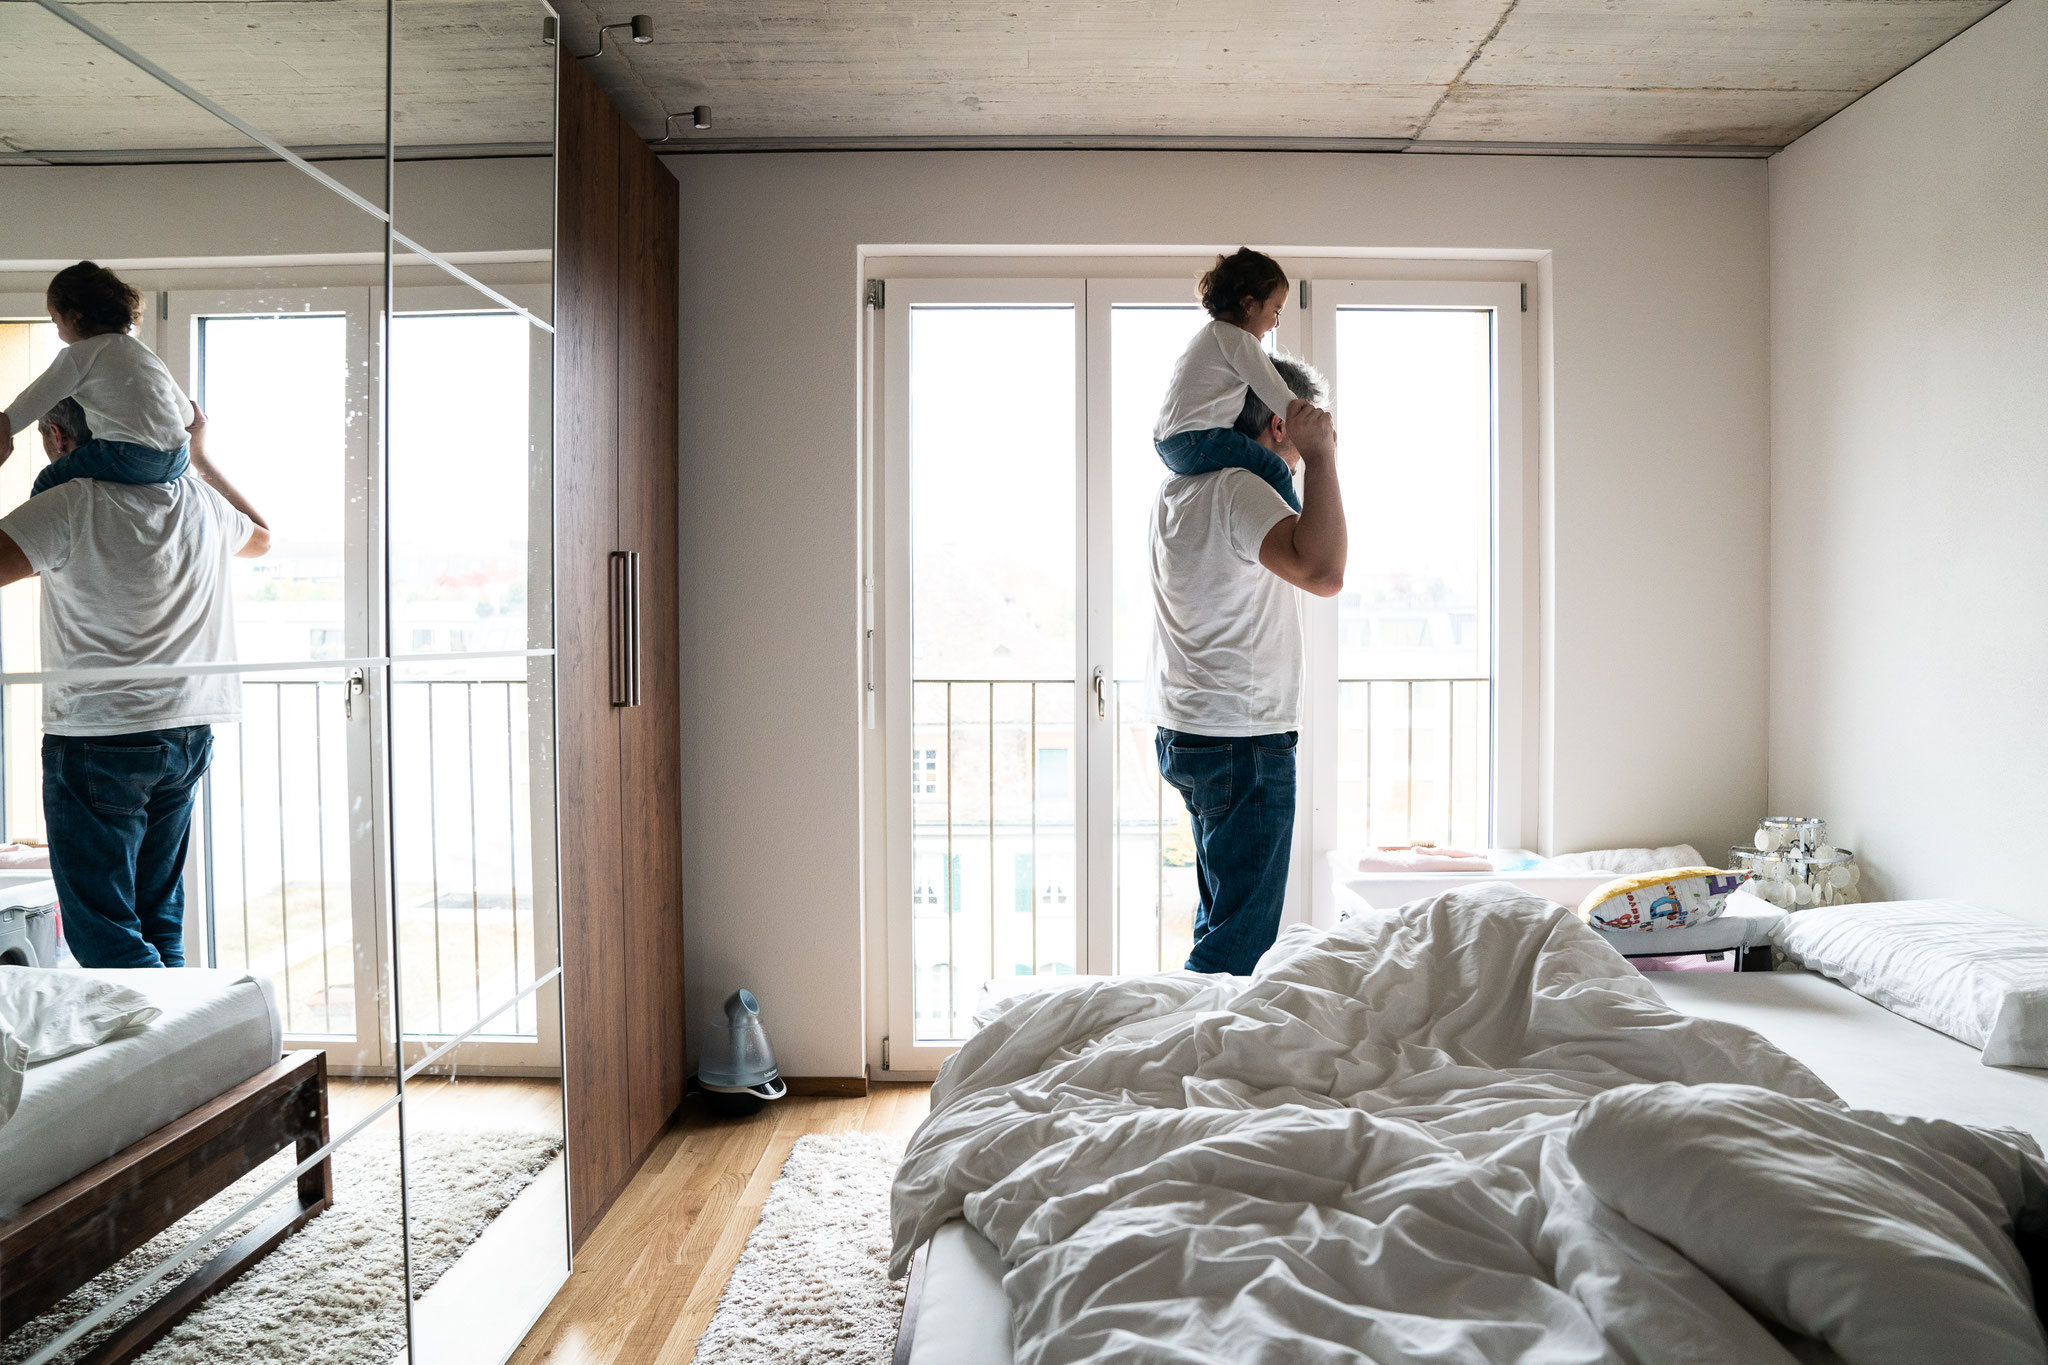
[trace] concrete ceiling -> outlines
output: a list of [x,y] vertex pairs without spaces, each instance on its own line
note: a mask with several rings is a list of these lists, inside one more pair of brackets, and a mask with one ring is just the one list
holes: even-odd
[[698,145],[982,139],[1239,144],[1520,143],[1781,147],[1997,8],[1998,0],[1238,0],[638,0],[568,0],[564,21],[584,51],[596,26],[645,9],[656,20],[653,44],[610,51],[589,65],[630,115],[652,130],[662,110],[711,105],[715,128],[686,136]]
[[[562,23],[572,52],[594,48],[597,25],[651,12],[655,41],[635,46],[617,32],[587,66],[649,138],[661,136],[664,113],[711,105],[715,128],[700,133],[677,121],[674,147],[709,150],[755,146],[1110,145],[1444,148],[1514,144],[1750,151],[1782,146],[1998,7],[1999,0],[1240,0],[605,0],[565,0]],[[383,141],[384,0],[73,0],[74,11],[230,111],[295,149],[374,147]],[[176,159],[254,149],[252,141],[34,3],[0,0],[0,160]],[[539,0],[395,0],[393,125],[400,145],[416,149],[520,150],[546,141],[551,107]]]
[[[337,151],[383,146],[387,19],[385,0],[67,0],[71,12],[232,114],[293,149]],[[0,159],[19,161],[128,159],[173,160],[186,155],[256,150],[255,141],[42,7],[22,0],[0,0]],[[552,140],[552,51],[542,40],[543,5],[537,0],[399,0],[390,8],[393,134],[400,148],[509,151],[544,147]]]

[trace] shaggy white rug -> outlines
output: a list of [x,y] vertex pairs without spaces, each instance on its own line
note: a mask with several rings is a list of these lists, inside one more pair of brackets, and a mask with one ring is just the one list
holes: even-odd
[[[394,1136],[364,1134],[333,1153],[334,1202],[223,1290],[205,1300],[140,1360],[145,1365],[297,1365],[314,1360],[342,1365],[384,1365],[405,1347],[398,1142]],[[559,1136],[543,1132],[495,1131],[475,1133],[425,1132],[410,1137],[413,1233],[412,1272],[415,1299],[424,1293],[561,1150]],[[296,1160],[287,1150],[17,1332],[0,1347],[0,1365],[17,1365],[72,1324],[291,1169]],[[291,1186],[58,1358],[81,1359],[99,1337],[146,1306],[232,1240],[286,1205]]]
[[903,1148],[879,1135],[851,1132],[800,1137],[787,1159],[694,1358],[699,1365],[887,1365],[892,1358],[903,1304],[903,1285],[886,1277],[890,1245],[889,1191]]

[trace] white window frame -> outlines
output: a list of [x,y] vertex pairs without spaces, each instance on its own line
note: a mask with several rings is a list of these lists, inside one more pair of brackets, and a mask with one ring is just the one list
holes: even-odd
[[[1536,622],[1533,591],[1535,538],[1530,532],[1536,469],[1524,426],[1522,285],[1515,282],[1317,279],[1311,284],[1311,359],[1322,356],[1325,369],[1334,366],[1336,314],[1340,308],[1472,309],[1491,312],[1493,349],[1489,649],[1488,670],[1492,708],[1490,824],[1494,846],[1522,846],[1534,825],[1524,792],[1533,767]],[[1302,786],[1310,795],[1312,922],[1333,925],[1340,913],[1329,854],[1340,846],[1335,756],[1317,751]],[[1333,599],[1311,602],[1306,654],[1310,693],[1308,710],[1313,723],[1334,733],[1337,714],[1338,605]],[[1342,439],[1343,413],[1332,410]]]
[[[540,988],[561,970],[553,782],[533,781],[533,849],[534,978],[521,989],[535,1001],[535,1037],[529,1042],[482,1034],[449,1047],[446,1039],[409,1026],[403,1048],[407,1075],[486,1071],[495,1075],[559,1075],[561,1012],[559,991]],[[462,284],[417,285],[410,282],[424,268],[445,279],[437,268],[414,265],[398,279],[396,317],[424,314],[510,313],[501,302]],[[536,457],[552,461],[552,338],[526,320],[529,343],[529,436]],[[553,506],[533,508],[529,529],[530,574],[552,584]],[[550,718],[549,741],[552,745],[553,659],[544,654],[528,658],[528,715],[544,714]],[[547,317],[552,297],[548,285],[499,283],[491,287],[535,317]],[[553,643],[552,590],[543,602],[539,594],[528,594],[529,610],[547,610],[546,619],[528,619],[528,644]],[[421,651],[400,648],[392,640],[389,663],[400,668]],[[485,1022],[500,1017],[513,999],[493,1004]],[[367,499],[382,513],[384,498]],[[545,775],[546,767],[533,763],[534,775]]]
[[[882,634],[877,683],[881,699],[881,752],[887,756],[884,789],[886,962],[884,971],[891,1072],[934,1073],[956,1046],[918,1044],[915,1025],[912,902],[913,807],[908,756],[912,751],[911,579],[909,433],[907,403],[886,401],[897,389],[888,376],[908,384],[910,313],[915,305],[1046,304],[1071,306],[1076,330],[1075,415],[1076,496],[1081,516],[1076,538],[1076,621],[1088,622],[1088,418],[1085,383],[1088,336],[1085,282],[1078,279],[930,279],[890,281],[886,308],[878,326],[880,361],[875,389],[883,430],[882,495],[876,510],[875,546],[880,547],[882,619],[902,625]],[[1075,727],[1075,753],[1069,775],[1089,770],[1098,727],[1087,690],[1090,631],[1076,630],[1074,715],[1090,718]],[[1086,876],[1094,857],[1086,823],[1095,784],[1075,782],[1076,869]],[[1077,921],[1077,964],[1092,964],[1108,942],[1091,903]],[[942,885],[950,882],[951,868],[941,865]],[[901,679],[901,686],[882,686],[884,679]]]
[[[878,701],[869,715],[869,757],[882,771],[871,853],[879,874],[868,881],[882,967],[869,980],[885,997],[871,1013],[870,1067],[892,1078],[929,1076],[955,1047],[917,1045],[909,1013],[911,859],[910,688],[889,681],[909,678],[908,417],[892,399],[891,377],[907,374],[909,308],[920,303],[1062,302],[1075,304],[1086,333],[1076,351],[1079,413],[1077,619],[1087,623],[1075,667],[1082,690],[1074,758],[1081,971],[1115,972],[1114,837],[1094,837],[1089,812],[1112,810],[1114,745],[1102,742],[1087,681],[1093,665],[1111,666],[1112,591],[1109,504],[1111,473],[1110,310],[1119,304],[1188,303],[1197,262],[1179,257],[921,257],[893,254],[869,261],[869,274],[884,281],[884,308],[870,311],[865,386],[869,456],[863,600],[875,642],[866,682]],[[1533,260],[1282,258],[1295,287],[1275,338],[1278,348],[1328,372],[1335,361],[1335,310],[1352,306],[1485,309],[1492,313],[1494,357],[1491,550],[1492,830],[1495,845],[1525,845],[1538,833],[1541,504],[1535,414],[1526,399],[1535,338],[1525,306],[1535,273]],[[1337,726],[1337,602],[1311,598],[1306,611],[1308,672],[1298,778],[1301,794],[1283,923],[1333,924],[1339,912],[1328,854],[1339,845],[1336,758],[1319,741]]]

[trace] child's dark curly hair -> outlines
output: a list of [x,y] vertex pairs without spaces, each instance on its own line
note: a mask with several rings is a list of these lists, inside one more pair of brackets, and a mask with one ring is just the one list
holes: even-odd
[[81,334],[88,335],[127,331],[142,315],[142,298],[139,292],[108,269],[90,261],[82,261],[57,273],[48,286],[46,300],[51,311],[66,318]]
[[1246,317],[1245,299],[1264,300],[1276,289],[1290,284],[1287,275],[1273,258],[1249,248],[1241,248],[1228,256],[1219,255],[1213,266],[1200,277],[1197,287],[1199,300],[1213,319],[1241,323]]

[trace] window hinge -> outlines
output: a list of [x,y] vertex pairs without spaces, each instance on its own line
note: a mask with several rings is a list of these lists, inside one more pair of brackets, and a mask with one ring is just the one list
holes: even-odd
[[885,1035],[881,1042],[881,1064],[884,1071],[891,1069],[891,1039]]
[[168,291],[158,291],[158,319],[167,321],[169,316],[168,301]]
[[1528,311],[1528,284],[1523,282],[1520,286],[1520,311],[1524,313]]
[[881,311],[885,306],[885,281],[878,279],[868,279],[865,284],[864,301],[867,306]]
[[1311,307],[1311,280],[1303,279],[1299,282],[1300,286],[1297,308],[1305,312]]

